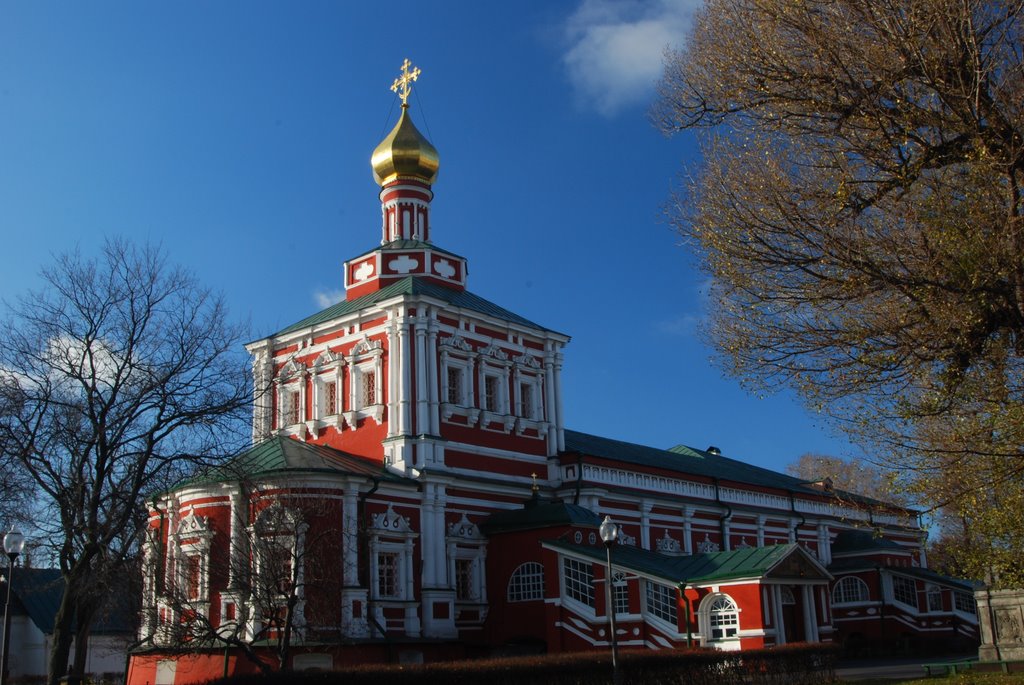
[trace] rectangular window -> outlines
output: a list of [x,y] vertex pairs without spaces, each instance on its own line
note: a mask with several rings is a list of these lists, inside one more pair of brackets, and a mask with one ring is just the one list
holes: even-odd
[[972,614],[976,614],[976,604],[973,596],[965,592],[954,592],[954,606],[957,611]]
[[625,574],[621,572],[615,572],[613,575],[613,602],[616,614],[624,614],[629,613],[629,607],[628,586],[625,578]]
[[196,600],[200,599],[201,593],[202,558],[198,555],[190,555],[185,558],[185,586],[186,598],[190,600]]
[[916,609],[918,608],[916,585],[915,581],[905,577],[899,576],[892,576],[893,595],[895,600]]
[[709,619],[712,639],[717,640],[736,637],[738,629],[738,615],[734,612],[726,613],[712,613]]
[[518,415],[525,418],[533,418],[533,385],[529,383],[520,383],[520,402]]
[[675,588],[662,584],[646,581],[646,610],[649,614],[669,623],[674,626],[677,622],[677,605]]
[[385,598],[400,598],[399,560],[399,554],[392,552],[384,552],[378,554],[378,596]]
[[323,388],[324,406],[324,414],[330,416],[338,413],[337,400],[337,382],[329,382],[324,384]]
[[447,369],[447,402],[451,404],[463,405],[463,380],[464,374],[463,369],[456,367],[449,366]]
[[286,420],[289,425],[298,424],[301,420],[301,408],[300,393],[297,391],[289,391],[286,395]]
[[361,408],[370,407],[377,404],[376,389],[376,374],[374,370],[368,370],[360,372],[361,392]]
[[292,551],[289,546],[273,540],[264,540],[263,545],[263,581],[267,586],[267,590],[278,595],[287,595],[291,593],[293,585]]
[[484,410],[495,413],[499,412],[499,402],[500,384],[498,376],[485,376],[484,383]]
[[467,601],[475,598],[473,578],[473,560],[469,559],[455,559],[455,579],[456,599],[462,601]]
[[594,607],[593,572],[591,564],[568,558],[564,558],[563,566],[565,591],[567,596],[590,607]]

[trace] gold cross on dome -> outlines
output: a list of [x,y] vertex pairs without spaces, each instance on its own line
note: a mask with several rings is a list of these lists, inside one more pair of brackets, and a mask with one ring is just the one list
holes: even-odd
[[401,69],[401,76],[395,79],[391,87],[392,91],[397,93],[402,101],[403,105],[405,105],[412,89],[411,83],[416,81],[421,72],[419,68],[413,67],[411,72],[409,69],[411,65],[410,61],[407,57],[403,63]]

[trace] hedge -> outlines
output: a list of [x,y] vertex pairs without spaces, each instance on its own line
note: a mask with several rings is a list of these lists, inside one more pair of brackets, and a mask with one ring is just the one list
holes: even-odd
[[[612,682],[611,658],[607,652],[584,652],[578,653],[407,665],[381,664],[356,666],[333,672],[250,674],[213,680],[210,685],[404,685],[521,685],[525,682],[531,685],[599,685]],[[838,649],[831,645],[801,644],[769,649],[728,652],[707,649],[622,652],[619,661],[621,685],[814,685],[833,681]]]

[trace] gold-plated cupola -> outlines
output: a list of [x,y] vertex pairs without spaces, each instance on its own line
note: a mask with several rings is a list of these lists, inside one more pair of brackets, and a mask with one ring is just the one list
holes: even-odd
[[402,110],[400,118],[395,127],[373,152],[371,162],[376,182],[382,186],[399,178],[410,178],[419,180],[429,185],[436,179],[439,167],[439,158],[436,148],[417,130],[408,113],[408,97],[411,91],[411,83],[418,78],[420,71],[417,67],[410,71],[410,63],[407,58],[402,65],[402,75],[396,79],[391,89],[399,94],[402,100]]

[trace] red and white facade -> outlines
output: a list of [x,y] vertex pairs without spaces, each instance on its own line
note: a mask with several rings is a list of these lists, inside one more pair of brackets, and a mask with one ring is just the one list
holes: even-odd
[[[704,645],[731,649],[841,639],[846,625],[865,638],[873,636],[865,611],[886,607],[883,569],[898,563],[908,569],[924,568],[923,534],[911,512],[853,498],[721,457],[716,450],[658,450],[574,432],[565,428],[561,372],[567,336],[528,321],[466,291],[467,260],[433,245],[429,215],[435,169],[378,174],[382,214],[381,245],[344,264],[345,301],[249,346],[257,393],[253,419],[254,454],[287,455],[285,461],[251,459],[238,473],[181,487],[153,503],[145,551],[147,566],[142,634],[152,648],[132,656],[129,683],[191,683],[250,667],[239,651],[217,647],[177,657],[160,641],[161,627],[200,614],[214,626],[229,626],[253,637],[261,634],[261,604],[250,581],[273,563],[254,551],[253,539],[280,537],[296,581],[292,667],[332,668],[360,661],[441,659],[530,650],[606,649],[609,644],[603,551],[596,525],[607,514],[622,526],[613,581],[620,646],[657,649]],[[842,532],[862,529],[894,545],[893,553],[851,570],[869,590],[835,605],[832,544]],[[957,610],[949,586],[940,605],[926,595],[922,578],[919,615],[948,613],[965,625],[973,614]],[[705,579],[688,562],[714,554],[737,567],[737,575]],[[906,631],[933,629],[916,615],[903,626]],[[398,129],[412,126],[405,110]],[[186,611],[170,595],[189,601]]]

